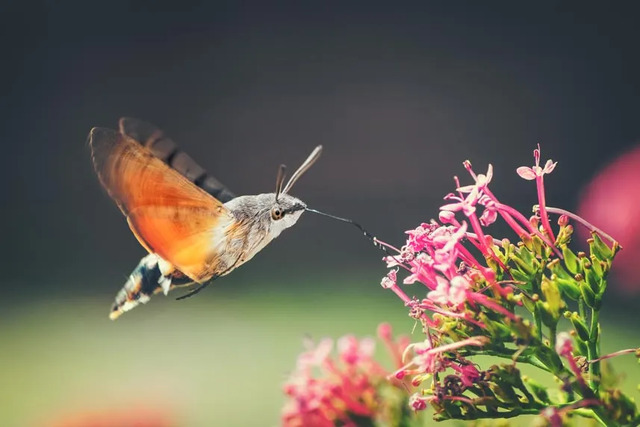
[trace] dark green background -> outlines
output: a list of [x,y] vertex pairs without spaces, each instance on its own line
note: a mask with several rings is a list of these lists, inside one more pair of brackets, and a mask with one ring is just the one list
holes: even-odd
[[[4,161],[0,170],[2,298],[0,316],[0,423],[4,425],[39,425],[77,411],[163,407],[185,425],[277,425],[281,385],[293,363],[304,335],[374,334],[377,323],[388,319],[408,334],[413,326],[398,300],[377,285],[385,270],[378,252],[348,226],[308,215],[248,264],[194,298],[180,302],[162,296],[113,323],[106,318],[113,297],[143,253],[117,209],[101,189],[91,167],[86,136],[92,126],[115,127],[120,116],[127,115],[157,123],[205,167],[238,194],[272,192],[278,163],[295,167],[317,143],[325,145],[324,155],[292,192],[313,207],[356,219],[385,241],[401,245],[404,231],[437,215],[442,196],[453,189],[453,174],[466,178],[461,162],[469,158],[480,172],[493,162],[495,173],[493,190],[502,200],[528,212],[535,199],[534,187],[516,176],[515,167],[532,164],[531,150],[540,142],[544,156],[560,163],[548,180],[548,203],[574,210],[581,189],[601,166],[638,142],[640,67],[637,44],[640,37],[634,9],[578,2],[544,3],[529,7],[508,2],[451,2],[448,6],[427,4],[268,4],[245,2],[7,2],[0,6],[2,62],[0,142]],[[637,345],[638,298],[616,296],[614,291],[605,303],[605,349]],[[638,380],[638,367],[623,361],[633,379]]]

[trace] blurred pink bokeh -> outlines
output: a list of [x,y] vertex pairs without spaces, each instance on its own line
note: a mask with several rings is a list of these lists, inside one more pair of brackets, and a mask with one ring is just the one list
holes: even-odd
[[[623,248],[613,262],[611,288],[623,293],[632,294],[640,294],[640,279],[637,273],[638,267],[637,263],[640,259],[640,145],[616,158],[600,171],[585,188],[579,201],[578,214],[619,241]],[[581,236],[586,236],[588,232],[582,227],[578,227]]]

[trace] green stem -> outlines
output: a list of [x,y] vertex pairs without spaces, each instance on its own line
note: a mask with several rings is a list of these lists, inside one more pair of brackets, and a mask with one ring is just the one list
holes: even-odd
[[538,305],[536,304],[533,312],[533,316],[536,327],[536,332],[538,341],[542,342],[542,326],[541,317],[540,317]]
[[[508,411],[495,411],[487,412],[478,410],[472,413],[465,414],[462,419],[466,420],[485,419],[511,418],[523,415],[539,415],[542,408],[519,408]],[[434,420],[439,421],[447,419],[434,416]]]
[[550,343],[550,347],[555,350],[556,343],[557,327],[557,323],[555,323],[551,326],[549,326],[549,331],[550,337],[549,335]]
[[[588,360],[595,360],[599,358],[599,353],[598,349],[599,345],[599,330],[598,332],[599,324],[599,310],[591,309],[591,319],[590,332],[588,344]],[[589,386],[597,393],[599,386],[599,378],[601,374],[600,367],[600,361],[596,361],[589,364]]]
[[585,303],[582,297],[581,296],[578,300],[578,304],[579,314],[582,319],[586,319],[586,316]]
[[572,414],[578,415],[586,418],[590,418],[594,419],[597,417],[591,409],[583,408],[579,408],[571,411]]
[[536,358],[529,356],[520,356],[513,360],[513,354],[515,354],[515,350],[513,353],[502,353],[491,350],[479,350],[474,351],[474,355],[484,355],[493,356],[505,359],[508,359],[516,362],[525,363],[533,366],[550,373],[554,373],[550,369]]
[[571,413],[577,415],[588,418],[594,419],[604,426],[609,426],[608,422],[597,412],[602,412],[596,409],[588,408],[577,408],[571,410]]

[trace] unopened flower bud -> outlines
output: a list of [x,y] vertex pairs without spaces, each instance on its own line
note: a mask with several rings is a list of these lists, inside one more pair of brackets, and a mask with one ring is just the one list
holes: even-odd
[[596,256],[600,260],[608,260],[612,259],[614,254],[611,248],[607,246],[596,232],[592,232],[592,238],[587,241],[589,241],[591,254]]
[[576,311],[571,315],[570,320],[575,329],[576,332],[579,338],[585,342],[589,340],[589,332],[587,327],[583,320]]
[[406,373],[407,372],[403,369],[399,369],[401,370],[396,371],[393,375],[396,379],[401,380],[405,377]]
[[409,400],[409,405],[414,411],[418,411],[426,409],[427,405],[425,399],[422,398],[414,394]]
[[390,341],[392,338],[392,327],[389,323],[385,322],[381,323],[380,323],[377,329],[377,334],[380,339],[384,341]]
[[568,244],[571,240],[573,233],[573,226],[569,224],[567,226],[561,227],[557,237],[556,238],[556,244],[560,245],[564,244]]
[[455,220],[455,213],[450,211],[441,210],[439,213],[439,220],[444,224],[452,224]]
[[561,264],[561,263],[560,259],[556,258],[555,258],[547,264],[547,268],[555,275],[561,278],[566,279],[572,279],[572,277],[565,269]]
[[603,264],[596,256],[592,254],[590,258],[592,261],[592,267],[597,276],[602,277],[604,272],[603,268]]
[[594,294],[598,294],[600,291],[600,278],[594,269],[592,264],[589,262],[583,262],[583,266],[585,273],[586,282],[590,287]]
[[556,323],[560,316],[560,311],[564,306],[564,302],[563,302],[556,282],[553,282],[543,276],[541,286],[541,290],[544,296],[545,300],[547,304],[547,309]]
[[530,217],[529,221],[532,226],[532,227],[537,229],[540,223],[540,218],[536,215],[534,215]]
[[596,306],[596,295],[588,284],[584,282],[580,282],[580,290],[583,298],[588,307],[593,308],[597,307]]
[[569,218],[565,215],[560,215],[560,217],[558,219],[558,224],[560,227],[564,227],[569,224]]
[[535,274],[537,270],[532,259],[528,250],[523,249],[518,252],[518,254],[514,253],[509,254],[509,258],[516,263],[519,268],[525,273],[529,275]]
[[555,274],[551,276],[551,280],[555,283],[562,294],[575,301],[579,299],[581,295],[579,285],[572,279],[564,279],[557,277]]
[[568,270],[573,274],[577,274],[579,270],[579,265],[578,258],[574,252],[569,249],[567,245],[563,245],[562,250],[563,257],[564,259],[564,263]]

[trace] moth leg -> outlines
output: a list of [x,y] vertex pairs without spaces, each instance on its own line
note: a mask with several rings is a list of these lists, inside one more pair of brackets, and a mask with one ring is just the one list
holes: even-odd
[[176,298],[176,300],[182,300],[197,294],[198,293],[206,287],[214,280],[219,277],[221,276],[219,275],[214,275],[214,276],[205,282],[200,284],[194,289],[187,293]]
[[214,274],[210,279],[203,283],[201,283],[198,287],[187,293],[175,299],[177,300],[182,300],[192,296],[198,293],[210,284],[214,280],[221,276],[225,275],[233,270],[241,259],[243,255],[240,255],[231,266],[227,268],[220,273]]

